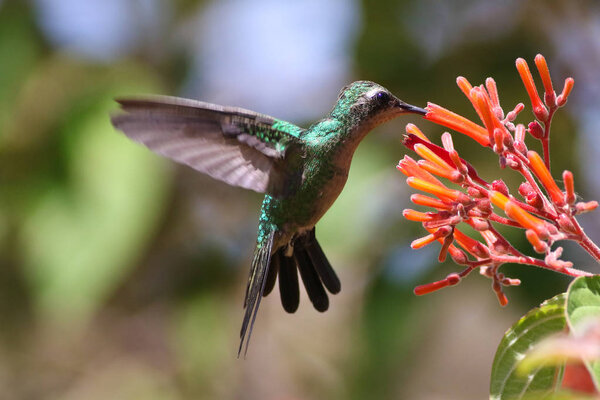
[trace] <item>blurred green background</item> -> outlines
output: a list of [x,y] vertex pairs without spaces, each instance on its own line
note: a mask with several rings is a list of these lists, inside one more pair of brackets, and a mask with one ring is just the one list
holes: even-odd
[[[415,285],[442,278],[458,267],[436,263],[436,247],[410,251],[409,242],[424,233],[418,224],[404,221],[401,215],[410,193],[395,165],[405,152],[400,143],[405,122],[415,122],[436,141],[442,128],[410,118],[386,124],[367,137],[356,154],[345,191],[317,228],[319,240],[342,279],[343,291],[332,298],[330,310],[323,315],[311,309],[303,292],[298,313],[286,315],[275,294],[263,300],[247,359],[236,359],[244,287],[253,248],[261,195],[223,184],[157,157],[114,131],[109,122],[115,96],[142,93],[178,95],[249,108],[305,126],[327,113],[343,85],[359,78],[377,81],[410,103],[422,105],[431,100],[474,119],[474,113],[453,82],[461,74],[477,85],[490,75],[496,78],[505,110],[522,101],[528,106],[519,122],[529,121],[530,107],[513,62],[519,56],[531,62],[539,51],[547,57],[558,91],[567,75],[575,78],[575,90],[567,107],[555,119],[552,145],[554,175],[567,168],[575,172],[577,191],[586,199],[600,198],[599,112],[600,10],[598,2],[434,0],[376,1],[176,0],[0,0],[0,399],[487,399],[491,363],[502,334],[522,313],[564,289],[570,280],[548,272],[509,266],[504,270],[524,283],[506,291],[511,301],[505,309],[499,307],[487,280],[475,274],[459,286],[417,299],[411,292]],[[498,169],[495,155],[456,135],[455,144],[487,180],[502,176],[515,188],[515,175]],[[600,272],[581,250],[566,245],[566,256],[579,268]],[[582,221],[592,239],[600,240],[598,217],[591,214]],[[520,232],[506,231],[518,247],[527,249]]]

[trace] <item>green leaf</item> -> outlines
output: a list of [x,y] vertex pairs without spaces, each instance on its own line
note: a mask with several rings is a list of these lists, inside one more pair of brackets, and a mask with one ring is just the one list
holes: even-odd
[[[600,319],[600,276],[593,276],[591,277],[580,277],[574,280],[569,287],[566,305],[566,312],[567,320],[571,333],[575,336],[583,336],[589,324],[590,320],[596,319]],[[596,388],[600,390],[600,360],[584,362],[591,374],[595,384]]]
[[561,383],[562,368],[554,366],[537,368],[525,376],[517,372],[517,366],[531,346],[549,335],[562,331],[566,327],[565,311],[566,294],[560,294],[545,302],[541,306],[530,311],[506,332],[497,350],[493,364],[490,387],[490,399],[523,399],[535,393],[536,399],[551,395],[557,388],[557,383]]

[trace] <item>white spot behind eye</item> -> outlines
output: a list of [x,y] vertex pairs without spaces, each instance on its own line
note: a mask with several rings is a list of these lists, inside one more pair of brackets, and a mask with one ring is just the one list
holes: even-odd
[[365,97],[371,99],[377,95],[377,94],[382,90],[378,88],[374,88],[365,93]]

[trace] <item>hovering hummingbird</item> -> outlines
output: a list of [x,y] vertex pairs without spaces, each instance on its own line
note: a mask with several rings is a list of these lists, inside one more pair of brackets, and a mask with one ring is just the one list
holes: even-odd
[[411,113],[424,115],[427,111],[401,101],[380,85],[367,81],[357,81],[342,88],[334,107],[326,117],[305,129],[275,118],[240,108],[223,106],[187,99],[163,96],[116,99],[123,111],[111,117],[113,125],[132,139],[143,144],[153,151],[231,185],[265,193],[259,220],[258,235],[246,290],[244,305],[245,311],[240,336],[239,356],[245,342],[246,351],[261,299],[273,290],[278,276],[281,301],[284,309],[289,313],[295,312],[299,304],[298,271],[314,308],[321,312],[328,310],[329,302],[326,290],[335,295],[341,290],[341,284],[315,236],[315,225],[337,198],[346,183],[352,157],[359,143],[377,125],[403,114]]

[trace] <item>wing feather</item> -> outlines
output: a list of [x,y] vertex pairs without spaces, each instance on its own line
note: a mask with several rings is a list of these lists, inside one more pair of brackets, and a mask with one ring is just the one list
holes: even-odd
[[291,167],[285,158],[296,157],[303,151],[298,135],[301,129],[292,125],[293,129],[286,131],[273,127],[277,120],[271,117],[240,108],[220,106],[203,102],[173,97],[157,96],[137,99],[118,99],[123,112],[112,116],[112,124],[131,139],[144,145],[156,153],[193,168],[225,183],[276,196],[288,194],[298,171]]

